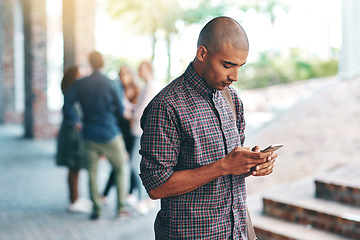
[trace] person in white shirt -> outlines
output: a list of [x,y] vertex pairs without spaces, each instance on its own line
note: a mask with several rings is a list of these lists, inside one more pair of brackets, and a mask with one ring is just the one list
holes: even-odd
[[133,138],[133,145],[130,157],[131,170],[136,176],[136,180],[134,184],[138,191],[138,198],[139,202],[136,207],[137,211],[142,214],[147,214],[154,204],[148,196],[139,176],[140,171],[140,167],[141,155],[139,154],[140,146],[140,138],[142,134],[142,130],[140,126],[140,120],[142,116],[144,110],[148,104],[156,95],[163,88],[162,84],[154,79],[153,74],[153,69],[151,63],[147,61],[143,61],[139,66],[138,73],[140,78],[144,80],[145,84],[142,89],[139,95],[138,100],[134,107],[131,120],[131,134]]

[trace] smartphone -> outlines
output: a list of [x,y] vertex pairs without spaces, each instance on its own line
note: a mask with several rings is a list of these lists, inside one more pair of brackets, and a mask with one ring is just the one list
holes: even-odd
[[262,152],[264,152],[273,151],[271,152],[275,151],[280,148],[283,147],[283,144],[273,144],[275,145],[271,145],[262,150],[260,151]]

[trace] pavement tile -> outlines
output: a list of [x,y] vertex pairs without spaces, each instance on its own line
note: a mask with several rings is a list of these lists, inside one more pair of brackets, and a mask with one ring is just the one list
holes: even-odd
[[[126,219],[126,220],[115,218],[115,189],[112,189],[109,195],[108,204],[104,206],[101,221],[89,221],[89,214],[83,213],[74,213],[67,211],[68,202],[66,176],[67,172],[65,168],[56,166],[54,158],[55,150],[55,140],[33,140],[21,139],[22,131],[21,126],[11,125],[0,125],[0,224],[0,240],[46,240],[53,239],[58,240],[97,239],[124,239],[133,240],[154,239],[153,226],[156,210],[145,216],[138,216]],[[111,166],[105,161],[100,161],[99,166],[99,186],[100,190],[105,185]],[[88,199],[87,173],[84,169],[80,171],[80,197]]]

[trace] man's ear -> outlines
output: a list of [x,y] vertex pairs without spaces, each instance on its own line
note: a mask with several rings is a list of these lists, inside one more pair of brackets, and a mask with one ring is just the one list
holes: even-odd
[[206,50],[205,46],[199,46],[198,50],[197,48],[197,52],[196,56],[197,58],[200,62],[204,61],[204,57],[205,59],[207,52],[207,48]]

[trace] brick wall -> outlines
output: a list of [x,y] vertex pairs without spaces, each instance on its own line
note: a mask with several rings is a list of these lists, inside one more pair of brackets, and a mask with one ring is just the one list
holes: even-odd
[[4,121],[5,110],[4,103],[4,97],[3,99],[4,91],[3,66],[2,67],[3,51],[4,47],[3,40],[3,20],[4,22],[2,11],[3,13],[3,4],[2,0],[0,0],[0,123],[3,123]]
[[[47,104],[47,51],[46,0],[29,0],[25,1],[17,0],[0,0],[0,62],[1,66],[0,77],[0,122],[11,123],[24,123],[25,131],[25,136],[39,138],[52,138],[56,136],[59,126],[50,120],[59,113],[53,113],[48,111]],[[95,5],[95,0],[64,0],[64,2],[71,2],[75,8],[73,12],[74,15],[73,22],[69,24],[73,27],[74,36],[69,44],[74,45],[73,58],[76,63],[82,66],[88,66],[88,54],[94,49],[95,41],[94,33]],[[19,111],[15,107],[16,97],[15,90],[16,86],[15,75],[15,56],[14,35],[15,37],[14,23],[16,3],[23,3],[25,54],[24,85],[25,83],[25,112]]]
[[[33,90],[35,94],[33,113],[34,111],[34,137],[39,138],[56,137],[58,126],[50,123],[49,120],[50,114],[57,114],[55,113],[50,113],[47,109],[46,82],[46,74],[41,66],[46,66],[46,59],[44,59],[44,50],[46,53],[46,40],[44,38],[46,31],[42,30],[46,28],[44,17],[46,16],[44,0],[31,0],[35,2],[34,6],[43,5],[41,9],[37,8],[37,14],[33,16],[34,23],[33,42],[34,55]],[[74,49],[72,59],[75,59],[75,63],[76,63],[82,66],[88,66],[88,53],[94,50],[95,40],[94,30],[95,22],[95,1],[91,0],[72,0],[70,1],[64,1],[64,4],[72,4],[75,8],[70,14],[75,14],[72,18],[74,22],[69,25],[73,28],[69,31],[74,31],[73,35],[70,42]],[[64,38],[68,37],[64,33]],[[68,16],[68,13],[63,13]],[[67,65],[64,61],[65,67]]]
[[14,52],[14,17],[15,6],[16,6],[14,1],[2,1],[2,5],[1,12],[0,16],[2,25],[2,38],[0,42],[2,42],[2,70],[0,77],[2,77],[2,83],[0,87],[2,89],[1,102],[2,108],[0,117],[2,122],[21,123],[22,121],[22,113],[16,111],[15,104],[15,72],[14,63],[15,59]]
[[90,52],[94,50],[95,44],[95,36],[94,32],[95,26],[95,0],[75,0],[77,1],[69,0],[63,0],[63,7],[64,13],[63,19],[64,23],[63,27],[64,35],[64,66],[68,66],[73,64],[77,64],[82,67],[82,71],[85,73],[90,73],[90,68],[88,62],[88,56]]

